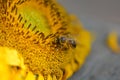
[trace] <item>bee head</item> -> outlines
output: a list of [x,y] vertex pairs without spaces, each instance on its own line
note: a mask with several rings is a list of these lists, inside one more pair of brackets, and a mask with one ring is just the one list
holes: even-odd
[[59,43],[63,45],[64,46],[71,47],[72,48],[76,48],[76,41],[74,39],[63,36],[62,36],[60,37],[59,38]]

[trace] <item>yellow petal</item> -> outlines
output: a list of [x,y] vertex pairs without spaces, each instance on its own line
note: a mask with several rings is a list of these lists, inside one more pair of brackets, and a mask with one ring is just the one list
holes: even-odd
[[112,51],[118,53],[120,52],[120,48],[118,44],[118,37],[117,33],[113,32],[109,34],[107,40],[107,44],[109,47],[109,49],[110,47]]
[[7,63],[7,64],[15,66],[20,66],[22,64],[20,63],[24,61],[20,61],[23,59],[22,58],[21,59],[17,51],[13,49],[10,49],[6,47],[0,47],[0,57],[3,57],[4,59]]
[[73,73],[71,64],[70,63],[66,65],[65,68],[65,75],[64,76],[65,80],[72,76]]
[[53,76],[53,80],[57,80],[56,76],[54,74]]
[[44,80],[44,78],[40,73],[38,79],[39,80]]
[[48,75],[47,80],[52,80],[52,79],[51,75]]
[[35,80],[35,76],[32,72],[28,72],[27,76],[25,80]]
[[[21,59],[19,58],[18,53],[16,50],[7,48],[8,47],[0,47],[0,75],[1,79],[0,80],[23,80],[23,78],[25,75],[25,70],[23,69],[22,68],[20,64],[25,62],[21,62],[22,56]],[[17,67],[20,67],[22,69],[17,69]],[[23,66],[25,65],[23,64],[22,64]]]
[[0,80],[9,80],[10,78],[10,74],[7,64],[3,61],[5,60],[1,60],[0,58]]
[[72,71],[74,71],[75,72],[79,67],[77,63],[76,64],[74,60],[72,60],[71,63]]

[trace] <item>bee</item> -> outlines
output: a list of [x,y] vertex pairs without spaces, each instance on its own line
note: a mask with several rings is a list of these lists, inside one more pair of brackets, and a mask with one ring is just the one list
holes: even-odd
[[64,36],[60,36],[62,37],[59,37],[59,42],[60,44],[67,45],[72,48],[76,48],[76,41],[72,38],[68,38]]

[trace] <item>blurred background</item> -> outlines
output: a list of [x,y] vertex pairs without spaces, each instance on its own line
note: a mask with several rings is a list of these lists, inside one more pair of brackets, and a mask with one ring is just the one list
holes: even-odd
[[117,54],[111,51],[106,44],[106,39],[109,33],[115,31],[117,32],[120,37],[120,0],[58,0],[67,10],[69,13],[74,14],[78,17],[84,26],[84,27],[90,31],[94,34],[96,39],[95,40],[92,46],[92,49],[91,54],[90,54],[82,68],[72,76],[69,80],[120,80],[120,54]]

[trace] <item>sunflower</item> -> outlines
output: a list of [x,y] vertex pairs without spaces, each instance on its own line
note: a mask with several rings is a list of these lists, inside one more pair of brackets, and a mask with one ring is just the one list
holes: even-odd
[[[41,80],[65,80],[72,76],[72,74],[82,66],[84,62],[90,51],[91,45],[91,35],[89,31],[85,30],[75,17],[68,14],[64,9],[64,8],[59,5],[55,0],[0,0],[0,44],[1,48],[5,47],[5,53],[8,55],[5,55],[5,64],[1,62],[1,66],[5,66],[7,67],[3,69],[3,73],[5,70],[9,77],[15,78],[15,80],[34,80],[36,79]],[[13,54],[11,51],[10,53],[11,49],[17,53]],[[9,70],[13,70],[13,76]],[[1,49],[1,55],[4,54]],[[4,80],[8,80],[12,79],[8,77],[10,79],[2,79]],[[9,69],[9,66],[13,67],[11,68],[13,69]],[[10,62],[6,61],[7,58]]]

